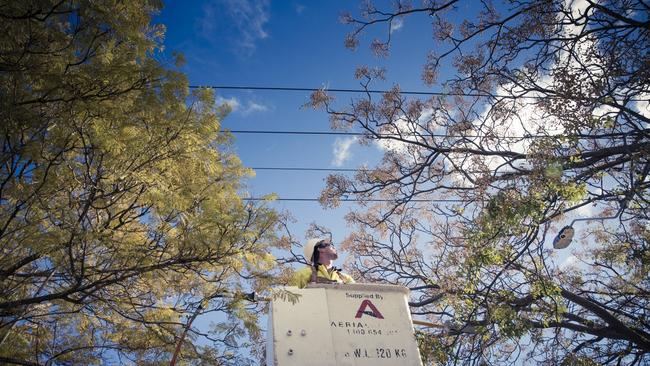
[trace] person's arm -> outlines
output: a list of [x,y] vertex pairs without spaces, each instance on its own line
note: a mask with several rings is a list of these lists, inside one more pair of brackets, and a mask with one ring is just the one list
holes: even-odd
[[289,284],[292,286],[296,286],[300,288],[305,288],[308,283],[310,279],[311,273],[311,267],[305,267],[295,272]]
[[350,276],[344,273],[339,273],[341,279],[344,284],[356,283],[354,279]]

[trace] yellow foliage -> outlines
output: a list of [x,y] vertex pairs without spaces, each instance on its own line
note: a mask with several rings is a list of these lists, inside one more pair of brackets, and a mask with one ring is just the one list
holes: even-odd
[[[244,207],[240,197],[241,178],[252,173],[228,147],[231,136],[220,131],[220,113],[211,90],[189,90],[185,75],[165,68],[156,59],[164,29],[149,23],[157,9],[155,2],[104,1],[59,1],[10,2],[1,8],[0,32],[16,36],[0,42],[0,54],[7,55],[0,78],[0,110],[0,130],[3,141],[3,184],[0,205],[0,221],[4,228],[0,233],[0,269],[5,270],[20,262],[25,264],[0,279],[0,291],[10,295],[0,300],[0,310],[13,309],[3,322],[20,319],[22,310],[38,315],[36,322],[15,326],[6,342],[0,344],[0,355],[19,350],[11,356],[28,358],[37,354],[41,361],[61,352],[59,361],[74,364],[100,364],[104,355],[96,345],[112,341],[124,356],[148,361],[167,360],[192,304],[224,287],[255,286],[254,280],[240,278],[241,271],[267,271],[273,268],[274,258],[266,254],[274,235],[274,214],[263,207]],[[243,311],[237,314],[248,323],[250,319]]]

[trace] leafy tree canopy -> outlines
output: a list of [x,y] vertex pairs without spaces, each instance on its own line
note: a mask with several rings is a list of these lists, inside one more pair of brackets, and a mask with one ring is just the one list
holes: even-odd
[[256,321],[256,305],[245,302],[237,293],[267,288],[275,259],[267,252],[276,230],[276,215],[267,209],[241,202],[241,178],[249,174],[229,147],[230,136],[220,132],[220,120],[227,111],[214,105],[213,95],[204,89],[190,93],[185,76],[160,61],[164,28],[149,22],[161,6],[158,1],[35,0],[2,2],[0,10],[0,265],[0,362],[26,365],[167,364],[191,315],[222,312],[230,315],[212,329],[192,327],[182,347],[178,364],[244,364],[240,352],[259,336]]
[[[372,91],[374,81],[388,77],[384,70],[361,66],[355,74],[367,92],[343,108],[324,90],[312,94],[311,105],[328,111],[334,127],[365,132],[362,143],[376,143],[385,153],[378,166],[360,168],[355,176],[331,175],[321,197],[324,205],[337,205],[340,197],[381,198],[391,202],[363,202],[361,210],[350,213],[348,219],[357,229],[346,239],[346,247],[354,254],[350,265],[363,280],[404,284],[412,288],[412,312],[446,325],[441,329],[418,332],[422,353],[433,363],[466,364],[533,362],[570,365],[605,364],[644,364],[650,362],[649,285],[650,113],[650,4],[641,0],[524,0],[520,1],[398,0],[386,5],[365,2],[360,11],[342,17],[352,28],[345,44],[356,49],[367,34],[379,35],[370,46],[380,56],[389,58],[391,42],[399,38],[395,25],[423,21],[432,25],[431,53],[423,63],[422,80],[439,94],[426,98],[403,94],[398,85],[380,95]],[[553,250],[553,238],[568,223],[576,234],[567,249]],[[556,242],[558,249],[568,242]]]

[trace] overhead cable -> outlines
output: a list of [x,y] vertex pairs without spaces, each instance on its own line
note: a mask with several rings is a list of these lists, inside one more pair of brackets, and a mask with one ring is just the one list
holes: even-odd
[[[296,91],[309,92],[324,91],[334,93],[364,93],[379,94],[392,93],[392,90],[370,89],[338,88],[328,88],[324,87],[320,88],[290,87],[262,86],[220,85],[190,85],[189,89],[203,89],[207,88],[216,90],[220,89],[225,90],[248,90],[271,91]],[[436,91],[407,91],[399,90],[399,94],[410,95],[437,96],[453,96],[476,97],[489,97],[507,99],[542,99],[547,98],[556,99],[579,100],[596,100],[608,97],[606,96],[601,96],[590,98],[584,98],[560,95],[551,95],[539,96],[525,95],[530,92],[525,90],[523,95],[507,95],[487,93],[464,93]],[[645,99],[627,99],[631,102],[640,101],[648,101]]]
[[631,134],[619,133],[613,133],[594,135],[536,135],[514,136],[461,135],[453,135],[429,133],[419,133],[407,132],[402,134],[392,133],[377,133],[375,134],[359,132],[322,131],[298,131],[280,130],[276,131],[272,130],[232,130],[226,129],[221,131],[236,134],[269,134],[292,135],[321,135],[344,136],[365,136],[383,138],[400,137],[398,138],[422,137],[457,138],[469,138],[504,139],[512,139],[551,138],[571,138],[592,139],[622,137],[628,136]]
[[257,170],[267,170],[290,171],[322,171],[343,172],[356,172],[362,169],[340,168],[321,168],[299,167],[250,167],[250,169]]
[[[230,90],[250,90],[273,91],[293,91],[314,92],[322,90],[329,92],[346,93],[367,93],[380,94],[393,92],[389,90],[383,90],[373,89],[367,90],[363,89],[343,88],[315,88],[293,87],[279,87],[257,86],[243,86],[221,85],[190,85],[190,89],[200,89],[204,88]],[[446,96],[459,96],[482,97],[492,96],[497,97],[499,95],[481,94],[457,93],[434,92],[418,91],[400,91],[401,94],[412,95]],[[501,96],[507,98],[512,96]],[[527,98],[536,98],[528,96]]]
[[[359,132],[322,131],[286,131],[288,130],[281,131],[259,130],[223,130],[235,134],[272,134],[295,135],[321,135],[344,136],[360,136],[387,137],[413,137],[417,136],[436,137],[460,138],[462,137],[469,138],[473,138],[486,137],[484,136],[469,136],[437,134],[414,135],[413,133],[399,134],[389,134],[383,133],[371,134]],[[533,135],[524,137],[520,136],[500,137],[501,138],[519,139],[526,138],[531,138],[550,137],[552,136],[536,135]]]
[[[341,198],[336,201],[345,202],[387,202],[396,203],[419,202],[453,203],[465,203],[469,201],[458,199],[410,199],[406,200],[386,199],[367,199],[345,198]],[[267,201],[271,202],[276,201],[283,201],[306,202],[320,202],[320,199],[316,198],[267,198],[254,197],[250,198],[240,198],[244,201]]]
[[[318,172],[322,171],[329,172],[372,172],[374,169],[366,167],[352,168],[324,168],[302,167],[259,167],[253,166],[248,168],[257,171],[297,171],[301,172],[306,171],[313,171]],[[493,176],[500,176],[515,173],[517,172],[501,172],[500,174],[496,174]],[[466,171],[463,173],[476,174],[482,174],[482,171]],[[453,172],[448,171],[443,174],[448,174]]]

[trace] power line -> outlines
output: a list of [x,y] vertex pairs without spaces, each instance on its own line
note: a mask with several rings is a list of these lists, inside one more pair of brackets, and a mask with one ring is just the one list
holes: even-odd
[[[315,88],[293,87],[257,86],[214,85],[190,85],[189,89],[200,89],[204,88],[228,90],[248,90],[271,91],[292,91],[313,92],[322,90],[327,92],[344,93],[362,93],[381,94],[394,92],[392,90],[370,89],[338,88]],[[454,96],[477,97],[490,97],[508,99],[540,99],[545,98],[575,100],[596,100],[604,97],[582,98],[575,98],[570,96],[550,95],[541,96],[521,95],[506,95],[486,93],[463,93],[453,92],[431,91],[406,91],[400,90],[399,94],[410,95],[437,96]],[[644,99],[628,99],[632,102],[639,101],[647,101]]]
[[[258,130],[225,130],[234,134],[271,134],[294,135],[321,135],[344,136],[367,136],[370,134],[359,132],[314,131],[280,131]],[[469,135],[465,136],[457,135],[435,134],[427,134],[425,135],[418,135],[416,136],[437,137],[460,138],[464,137],[467,138],[472,138],[487,137],[485,136],[473,136]],[[520,136],[501,137],[499,138],[515,139],[532,138],[551,137],[553,136],[537,135],[532,135],[524,137]],[[369,136],[380,137],[404,137],[405,134],[393,134],[377,133]],[[406,137],[412,137],[417,135],[410,134],[406,134]]]
[[[361,171],[370,172],[374,170],[373,168],[364,167],[354,168],[324,168],[302,167],[246,167],[256,171],[296,171],[303,172],[307,171],[322,172],[359,172]],[[484,172],[480,171],[466,171],[463,173],[476,174],[480,174]],[[502,172],[499,174],[494,175],[496,176],[500,176],[509,174],[517,172]],[[449,171],[448,172],[444,172],[444,174],[454,173]],[[461,173],[460,171],[455,173]]]
[[[257,170],[285,171],[322,171],[345,172],[356,172],[361,169],[338,168],[320,168],[298,167],[250,167],[250,169]],[[370,169],[365,169],[368,170]]]
[[[362,136],[365,134],[358,132],[347,132],[325,131],[280,131],[258,130],[225,130],[231,133],[242,134],[276,134],[299,135],[331,135],[354,136]],[[389,134],[385,136],[390,136]]]
[[[320,199],[316,198],[277,198],[273,199],[254,197],[252,198],[242,198],[243,201],[282,201],[305,202],[320,202]],[[401,200],[389,199],[364,199],[346,198],[342,198],[337,201],[344,202],[386,202],[399,203]],[[463,203],[468,201],[458,199],[409,199],[408,202],[428,202],[451,203]]]
[[263,134],[296,135],[307,135],[357,136],[368,136],[381,138],[396,137],[428,137],[451,138],[476,138],[501,139],[515,139],[519,140],[523,139],[540,138],[575,138],[588,139],[611,138],[628,136],[630,134],[620,133],[614,133],[595,135],[536,135],[514,136],[459,135],[437,134],[415,134],[412,132],[401,134],[380,133],[374,134],[359,132],[320,131],[290,131],[286,130],[282,131],[264,130],[230,130],[226,129],[221,132],[229,132],[235,134]]
[[[343,88],[315,88],[293,87],[278,87],[256,86],[243,86],[221,85],[190,85],[189,88],[194,89],[209,88],[213,89],[234,90],[249,90],[272,91],[292,91],[313,92],[323,90],[328,92],[349,93],[367,93],[380,94],[392,92],[391,90],[385,90],[373,89],[367,90],[363,89]],[[458,96],[481,97],[489,97],[487,96],[510,98],[517,98],[513,96],[503,96],[487,94],[482,94],[478,93],[474,94],[468,93],[453,93],[437,92],[415,91],[400,91],[401,94],[412,95],[445,96]],[[521,96],[524,98],[537,98],[530,96]]]

